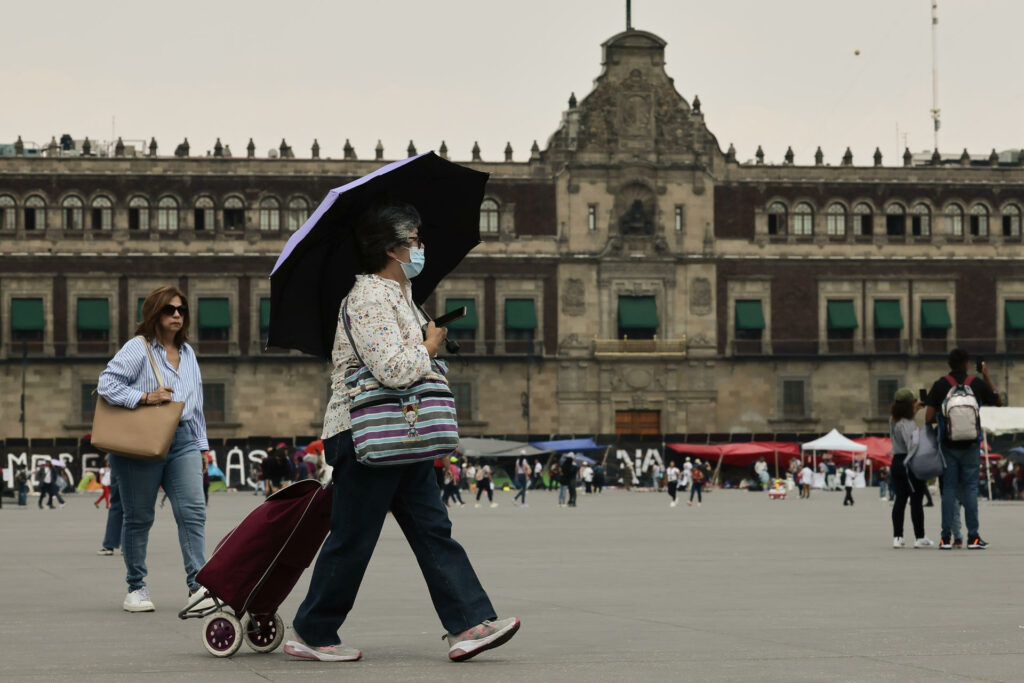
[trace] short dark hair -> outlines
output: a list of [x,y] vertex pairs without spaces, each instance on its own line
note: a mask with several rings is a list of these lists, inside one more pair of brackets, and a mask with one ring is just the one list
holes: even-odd
[[396,202],[374,205],[362,214],[357,220],[355,231],[357,259],[362,273],[377,273],[387,265],[389,257],[386,252],[391,249],[407,244],[410,232],[421,225],[421,219],[417,210],[411,204]]
[[948,358],[948,364],[951,370],[958,370],[969,361],[969,355],[966,350],[959,348],[955,348],[950,351]]

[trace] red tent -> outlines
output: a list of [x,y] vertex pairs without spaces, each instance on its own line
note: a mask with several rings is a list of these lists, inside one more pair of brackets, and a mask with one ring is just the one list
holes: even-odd
[[800,454],[799,444],[787,442],[757,442],[753,441],[745,443],[734,443],[715,445],[703,445],[680,443],[670,443],[665,446],[678,453],[716,460],[721,458],[722,464],[736,466],[749,466],[761,458],[771,460],[777,451],[780,456],[786,455],[791,456]]
[[868,447],[865,457],[870,460],[876,465],[890,466],[892,461],[892,450],[891,439],[887,437],[860,437],[852,440]]

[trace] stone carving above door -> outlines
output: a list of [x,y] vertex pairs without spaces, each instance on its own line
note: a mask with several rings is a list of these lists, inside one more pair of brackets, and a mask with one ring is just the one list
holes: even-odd
[[699,316],[704,316],[710,314],[712,309],[712,295],[711,282],[706,278],[698,277],[691,280],[690,293],[690,310],[692,314]]

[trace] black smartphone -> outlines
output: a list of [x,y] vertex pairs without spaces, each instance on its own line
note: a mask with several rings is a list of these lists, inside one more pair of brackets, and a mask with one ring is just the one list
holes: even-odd
[[976,362],[976,370],[979,374],[983,372],[983,370],[984,358],[980,357],[979,357]]
[[922,388],[920,389],[919,390],[919,396],[920,400],[923,404],[927,399],[927,390],[923,388]]
[[467,307],[463,306],[438,317],[433,320],[436,327],[443,327],[455,321],[464,317],[468,314]]

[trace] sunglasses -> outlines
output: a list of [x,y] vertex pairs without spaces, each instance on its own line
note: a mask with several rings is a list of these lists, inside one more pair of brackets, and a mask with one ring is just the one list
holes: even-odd
[[168,304],[162,307],[161,311],[162,315],[173,316],[176,311],[184,317],[188,313],[188,309],[187,305],[183,304],[179,306],[175,306]]

